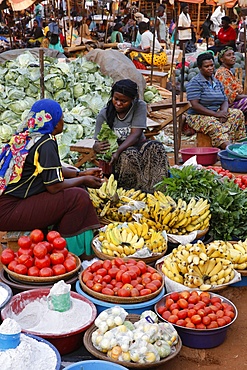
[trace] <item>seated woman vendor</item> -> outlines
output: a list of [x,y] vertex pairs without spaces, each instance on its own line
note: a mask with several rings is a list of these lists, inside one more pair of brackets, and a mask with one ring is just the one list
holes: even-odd
[[227,46],[219,52],[218,56],[218,60],[221,66],[216,70],[215,76],[222,84],[224,88],[225,93],[228,99],[230,107],[239,109],[243,112],[245,116],[245,121],[247,118],[247,96],[243,92],[243,86],[241,82],[235,77],[231,70],[236,62],[235,54],[233,48]]
[[221,83],[213,76],[214,70],[214,55],[210,52],[205,52],[198,55],[197,60],[197,65],[200,71],[198,75],[192,78],[186,87],[187,97],[191,104],[191,107],[185,115],[187,124],[196,131],[206,134],[210,136],[213,147],[217,147],[223,149],[232,142],[239,140],[245,137],[245,120],[242,111],[238,109],[233,109],[228,107],[228,101]]
[[2,150],[0,157],[0,231],[30,231],[37,228],[46,229],[52,225],[66,240],[68,249],[79,256],[84,253],[91,254],[91,242],[93,235],[93,230],[100,226],[95,210],[86,191],[83,187],[99,188],[102,183],[102,171],[98,168],[89,169],[83,172],[61,166],[55,136],[63,131],[63,114],[60,105],[54,101],[47,98],[36,102],[32,107],[27,118],[20,126],[9,142]]
[[162,178],[168,176],[168,161],[164,147],[162,143],[155,140],[147,140],[143,132],[146,128],[147,114],[146,102],[138,99],[138,89],[136,83],[128,79],[117,81],[112,87],[111,98],[106,107],[101,110],[97,118],[94,138],[96,139],[94,146],[95,153],[103,153],[109,149],[109,144],[106,140],[101,142],[97,140],[97,136],[101,129],[102,125],[105,121],[118,137],[118,149],[113,154],[110,162],[113,166],[115,175],[118,181],[118,185],[126,189],[133,188],[148,192],[153,192],[155,184],[162,180]]
[[[130,56],[131,60],[137,61],[145,65],[152,65],[152,57],[153,59],[153,65],[158,66],[164,66],[167,62],[167,57],[166,53],[163,49],[157,38],[156,38],[149,29],[149,23],[143,22],[143,21],[139,23],[139,31],[141,35],[141,42],[140,47],[133,47],[129,48],[128,52]],[[153,45],[153,38],[155,37],[154,49],[154,55],[152,55]]]

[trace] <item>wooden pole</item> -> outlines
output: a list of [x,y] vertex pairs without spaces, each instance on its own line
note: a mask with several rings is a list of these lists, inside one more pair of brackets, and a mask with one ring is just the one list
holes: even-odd
[[178,31],[177,29],[178,25],[178,21],[176,13],[176,10],[174,6],[174,15],[175,27],[174,42],[173,46],[172,57],[170,71],[170,75],[172,78],[173,71],[173,67],[175,54],[176,46]]
[[[185,43],[183,43],[182,60],[181,75],[181,79],[180,101],[181,102],[183,101],[184,89],[184,81],[185,63]],[[181,114],[179,118],[178,133],[178,149],[180,149],[181,145],[181,136],[182,132],[183,118]]]
[[154,25],[154,32],[153,36],[152,51],[151,66],[150,84],[152,85],[153,79],[153,67],[154,69],[153,63],[154,57],[155,41],[155,35],[156,25],[157,15],[155,12]]
[[244,88],[244,94],[247,94],[247,59],[246,44],[246,25],[244,21],[244,49],[245,65],[245,73]]
[[67,0],[67,12],[69,20],[69,31],[71,27],[71,11],[70,0]]
[[178,144],[177,125],[177,121],[176,102],[176,88],[175,77],[175,73],[173,70],[171,78],[172,82],[172,106],[173,124],[173,131],[174,149],[174,160],[175,164],[179,165],[178,153],[179,147],[178,149]]
[[39,51],[39,57],[40,73],[40,87],[41,91],[40,94],[41,99],[44,99],[44,52],[43,48],[40,48]]
[[200,29],[200,19],[201,7],[201,3],[199,3],[198,6],[198,10],[197,21],[197,25],[196,30],[198,36]]

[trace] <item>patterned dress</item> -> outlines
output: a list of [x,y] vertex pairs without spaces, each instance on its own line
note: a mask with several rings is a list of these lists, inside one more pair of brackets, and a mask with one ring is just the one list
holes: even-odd
[[230,69],[227,68],[223,66],[219,67],[215,73],[215,77],[221,82],[224,87],[224,91],[228,99],[230,107],[240,109],[246,116],[247,112],[247,97],[237,100],[236,99],[237,95],[242,95],[243,93],[243,88],[242,84],[233,74]]

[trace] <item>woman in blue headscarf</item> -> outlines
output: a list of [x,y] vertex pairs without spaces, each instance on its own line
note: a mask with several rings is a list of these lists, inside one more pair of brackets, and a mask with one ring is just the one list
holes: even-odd
[[63,131],[63,114],[60,105],[55,101],[48,99],[43,99],[36,102],[32,107],[26,120],[21,125],[10,141],[2,150],[0,157],[0,226],[2,231],[30,231],[36,228],[43,229],[52,226],[58,230],[62,236],[66,238],[69,250],[78,255],[91,253],[90,244],[93,234],[93,229],[98,228],[99,224],[97,216],[88,194],[82,187],[86,186],[98,189],[102,183],[102,172],[100,168],[94,168],[81,172],[76,169],[68,168],[61,165],[55,136]]

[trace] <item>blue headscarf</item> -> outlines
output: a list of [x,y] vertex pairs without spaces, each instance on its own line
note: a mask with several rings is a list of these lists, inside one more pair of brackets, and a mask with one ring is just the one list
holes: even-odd
[[13,135],[9,143],[3,147],[0,156],[0,195],[3,193],[9,183],[15,183],[19,181],[21,177],[26,158],[30,149],[40,137],[46,134],[52,134],[55,128],[62,117],[62,109],[58,103],[50,99],[43,99],[34,103],[27,117],[17,130],[17,134]]

